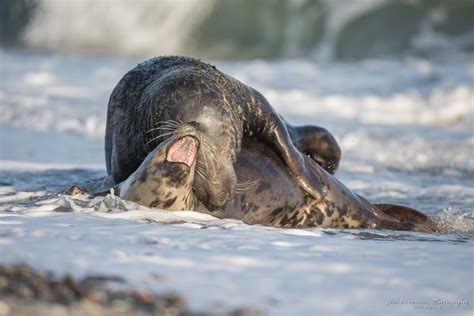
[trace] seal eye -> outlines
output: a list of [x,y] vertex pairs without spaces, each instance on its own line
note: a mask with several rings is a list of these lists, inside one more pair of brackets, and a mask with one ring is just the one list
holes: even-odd
[[190,169],[195,161],[199,144],[196,138],[190,136],[186,136],[179,139],[173,143],[169,146],[166,158],[167,162],[174,162],[186,164]]

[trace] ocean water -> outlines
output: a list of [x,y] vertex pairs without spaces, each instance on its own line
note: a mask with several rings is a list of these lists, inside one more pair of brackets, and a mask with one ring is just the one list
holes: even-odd
[[108,97],[117,80],[140,60],[132,59],[84,57],[46,53],[2,50],[0,61],[0,264],[24,263],[59,274],[70,273],[79,277],[94,274],[121,275],[133,286],[159,292],[173,291],[183,295],[192,308],[222,310],[243,305],[257,307],[269,315],[359,314],[472,315],[474,288],[474,62],[464,59],[439,62],[416,58],[368,60],[350,63],[318,62],[306,60],[215,62],[219,68],[261,91],[281,114],[293,124],[320,124],[333,132],[342,148],[343,154],[337,177],[350,188],[373,202],[402,203],[426,212],[450,230],[448,234],[431,234],[380,230],[284,229],[248,225],[232,219],[221,220],[194,212],[169,212],[145,208],[110,195],[93,199],[65,196],[61,193],[72,184],[94,184],[105,175],[103,140]]
[[436,57],[443,56],[455,57],[472,55],[474,51],[474,3],[470,0],[389,0],[281,0],[263,1],[243,0],[239,1],[193,0],[180,1],[170,0],[116,0],[112,1],[80,0],[69,1],[47,0],[4,0],[0,6],[0,43],[4,45],[22,45],[27,47],[66,52],[120,56],[150,57],[173,53],[221,59],[288,58],[312,57],[321,60],[357,60],[374,57],[411,55]]

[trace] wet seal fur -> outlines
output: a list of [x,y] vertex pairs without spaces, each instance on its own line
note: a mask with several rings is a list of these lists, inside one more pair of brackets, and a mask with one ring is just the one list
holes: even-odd
[[125,181],[144,161],[150,151],[173,135],[177,125],[192,122],[201,137],[194,182],[194,190],[199,199],[210,209],[218,209],[233,199],[239,188],[234,163],[245,141],[258,140],[275,151],[288,169],[297,186],[314,199],[320,201],[327,194],[327,187],[318,178],[311,175],[311,166],[305,156],[309,155],[329,171],[334,172],[340,157],[340,150],[337,144],[324,149],[325,155],[319,154],[318,142],[309,144],[300,140],[309,134],[317,134],[324,138],[332,137],[327,131],[318,127],[292,127],[285,122],[258,91],[221,72],[213,66],[195,59],[177,56],[153,58],[138,65],[124,76],[115,87],[109,99],[105,143],[106,165],[109,176],[104,187],[110,187]]
[[244,142],[234,165],[239,182],[247,184],[230,202],[220,209],[210,211],[199,199],[193,190],[196,162],[188,164],[168,161],[166,157],[170,147],[181,138],[191,137],[199,141],[199,132],[191,127],[186,127],[180,136],[167,140],[154,149],[135,172],[125,181],[114,187],[120,197],[148,206],[169,210],[191,210],[211,214],[218,217],[239,219],[249,224],[260,224],[278,227],[322,227],[345,228],[368,228],[432,232],[441,231],[440,227],[427,216],[420,212],[405,206],[386,204],[372,204],[362,197],[353,193],[332,175],[326,171],[309,157],[304,157],[311,170],[311,175],[327,186],[327,194],[320,200],[316,200],[306,194],[299,186],[280,157],[268,146],[260,141]]

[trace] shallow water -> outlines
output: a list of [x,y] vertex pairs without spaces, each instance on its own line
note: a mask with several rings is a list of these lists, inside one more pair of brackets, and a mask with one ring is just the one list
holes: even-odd
[[2,51],[1,56],[0,79],[0,263],[27,262],[35,267],[82,276],[92,273],[121,274],[135,286],[159,292],[171,290],[183,294],[192,306],[198,308],[225,308],[240,305],[256,306],[273,315],[312,315],[316,313],[371,314],[432,314],[467,315],[472,312],[474,292],[474,209],[474,133],[473,128],[474,62],[436,64],[425,60],[411,59],[400,61],[382,60],[343,64],[319,64],[301,60],[274,62],[253,61],[217,64],[220,68],[262,91],[278,111],[294,124],[312,123],[325,126],[335,134],[344,152],[338,176],[348,187],[374,202],[402,203],[421,210],[435,217],[451,231],[447,235],[389,231],[321,229],[279,229],[246,225],[236,220],[222,220],[192,212],[173,213],[145,208],[110,196],[89,200],[64,196],[60,194],[73,183],[94,183],[105,175],[103,144],[106,106],[110,91],[123,74],[136,64],[137,60],[75,57],[60,55]]

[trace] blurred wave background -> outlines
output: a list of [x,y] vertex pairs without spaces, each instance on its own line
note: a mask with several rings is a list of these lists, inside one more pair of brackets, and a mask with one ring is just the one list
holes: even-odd
[[182,54],[221,60],[303,58],[328,61],[337,60],[357,60],[382,57],[419,56],[426,58],[470,58],[474,52],[474,0],[359,0],[355,1],[335,0],[222,0],[135,0],[1,0],[0,5],[0,42],[3,47],[24,47],[50,51],[144,58],[164,54]]

